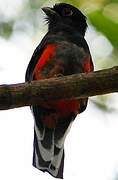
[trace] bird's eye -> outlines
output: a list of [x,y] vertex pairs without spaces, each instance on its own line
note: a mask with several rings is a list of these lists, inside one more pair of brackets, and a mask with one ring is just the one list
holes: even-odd
[[63,16],[72,16],[73,12],[71,9],[65,8],[64,8],[62,12]]

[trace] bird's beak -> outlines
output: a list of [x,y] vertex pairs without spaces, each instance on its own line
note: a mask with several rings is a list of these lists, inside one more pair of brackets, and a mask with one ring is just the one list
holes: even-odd
[[48,7],[43,7],[42,9],[48,17],[49,17],[53,16],[57,14],[52,8]]

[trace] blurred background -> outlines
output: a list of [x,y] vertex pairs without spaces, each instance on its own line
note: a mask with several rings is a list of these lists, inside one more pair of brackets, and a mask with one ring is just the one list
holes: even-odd
[[[89,45],[96,70],[112,67],[118,64],[118,0],[70,0],[64,1],[46,0],[48,1],[40,0],[0,0],[0,84],[6,84],[24,82],[25,71],[34,50],[41,40],[47,31],[47,26],[44,18],[45,16],[41,9],[42,6],[51,6],[58,2],[64,2],[69,3],[79,8],[88,17],[88,29],[85,37]],[[94,97],[90,98],[87,110],[77,117],[67,138],[65,144],[65,164],[64,179],[97,180],[118,180],[118,95],[116,93],[107,95]],[[25,107],[17,109],[9,110],[0,112],[0,179],[7,180],[7,179],[18,180],[22,179],[37,180],[41,178],[44,180],[53,178],[48,175],[43,173],[32,167],[33,135],[33,119],[29,107]]]

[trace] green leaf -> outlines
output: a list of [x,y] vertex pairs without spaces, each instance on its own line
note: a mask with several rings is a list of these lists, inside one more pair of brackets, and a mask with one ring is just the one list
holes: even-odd
[[114,47],[117,48],[118,48],[118,24],[114,22],[110,19],[102,14],[102,10],[96,10],[96,11],[89,13],[88,16],[92,25],[99,31],[103,33],[109,40]]

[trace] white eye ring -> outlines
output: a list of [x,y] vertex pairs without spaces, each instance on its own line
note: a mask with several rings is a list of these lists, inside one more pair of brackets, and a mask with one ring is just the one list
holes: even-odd
[[73,15],[73,11],[71,9],[65,8],[64,7],[62,14],[63,12],[63,16],[72,16]]

